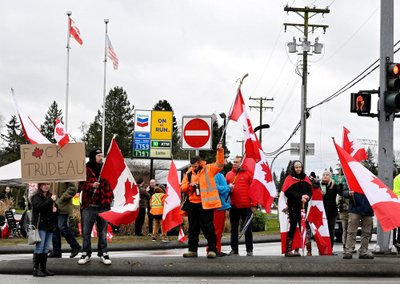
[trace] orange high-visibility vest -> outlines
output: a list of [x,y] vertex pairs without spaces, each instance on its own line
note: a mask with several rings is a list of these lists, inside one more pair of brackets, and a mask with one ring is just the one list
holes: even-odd
[[163,213],[163,207],[164,209],[163,201],[165,194],[163,193],[156,193],[152,196],[150,204],[151,208],[150,213],[153,215],[162,215]]
[[217,173],[223,169],[224,163],[224,153],[223,149],[218,149],[216,157],[216,162],[212,164],[206,164],[203,160],[201,171],[197,173],[193,172],[191,167],[187,172],[182,182],[181,188],[182,192],[188,192],[189,188],[189,182],[187,178],[187,173],[192,172],[191,182],[197,182],[200,186],[200,196],[196,196],[195,192],[191,192],[189,196],[189,200],[193,203],[202,203],[202,209],[216,209],[222,207],[217,187],[215,182],[214,177]]

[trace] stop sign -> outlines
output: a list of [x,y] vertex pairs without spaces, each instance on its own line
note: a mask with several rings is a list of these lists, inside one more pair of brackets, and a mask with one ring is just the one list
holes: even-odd
[[211,117],[201,117],[195,116],[197,117],[183,117],[183,121],[182,125],[183,129],[182,142],[182,149],[211,149],[212,135],[211,129],[212,121]]

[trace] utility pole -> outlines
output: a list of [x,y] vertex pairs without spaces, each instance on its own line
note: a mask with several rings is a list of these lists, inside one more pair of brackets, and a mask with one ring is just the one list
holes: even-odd
[[[261,126],[263,123],[262,116],[263,110],[268,109],[274,110],[273,109],[273,107],[271,107],[263,106],[263,101],[271,101],[275,100],[273,98],[269,99],[265,98],[267,97],[254,98],[250,97],[249,99],[259,101],[259,106],[249,106],[250,109],[254,108],[258,110],[259,110],[260,114],[260,120],[259,125]],[[262,140],[262,131],[260,131],[259,134],[259,140],[261,146]]]
[[[393,51],[394,15],[393,9],[394,7],[394,0],[381,0],[381,9],[380,52],[380,88],[378,108],[379,129],[378,140],[378,163],[379,167],[378,174],[379,179],[391,189],[393,185],[393,130],[394,114],[390,113],[385,110],[385,94],[387,90],[386,78],[387,70],[387,58],[391,63],[393,60]],[[377,242],[376,251],[383,253],[390,252],[391,244],[390,232],[384,232],[379,224],[378,226],[377,231]]]
[[[294,12],[304,19],[304,22],[302,24],[290,23],[284,23],[285,29],[289,26],[295,27],[303,33],[303,42],[298,46],[302,46],[303,51],[302,54],[303,67],[302,74],[301,105],[301,117],[300,150],[300,160],[303,164],[303,168],[305,169],[306,159],[305,161],[306,149],[306,120],[308,116],[307,103],[307,76],[308,72],[307,70],[308,58],[311,44],[308,40],[309,28],[313,31],[318,28],[322,28],[325,32],[327,27],[329,26],[325,25],[309,24],[309,19],[314,16],[318,14],[326,14],[330,12],[330,10],[326,8],[327,9],[309,8],[310,7],[298,8],[290,7],[286,5],[283,11],[290,12]],[[314,45],[314,53],[321,54],[322,44],[318,43],[318,39],[317,37]],[[297,52],[296,47],[297,45],[295,37],[292,42],[288,44],[289,50],[292,53]],[[303,30],[299,29],[303,27]]]

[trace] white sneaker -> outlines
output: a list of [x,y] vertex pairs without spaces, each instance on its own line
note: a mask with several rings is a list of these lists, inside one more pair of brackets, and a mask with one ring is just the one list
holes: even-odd
[[107,265],[111,265],[112,263],[110,259],[108,254],[107,253],[103,253],[103,254],[104,255],[100,256],[100,260],[103,264]]
[[78,264],[82,265],[85,264],[90,261],[90,256],[85,253],[86,254],[82,254],[80,260],[79,258]]

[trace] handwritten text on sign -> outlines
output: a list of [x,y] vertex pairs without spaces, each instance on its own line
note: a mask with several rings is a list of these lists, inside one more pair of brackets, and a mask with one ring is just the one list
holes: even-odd
[[20,149],[21,155],[21,162],[22,180],[25,182],[51,182],[55,181],[59,182],[64,181],[79,181],[86,180],[85,151],[85,147],[83,143],[69,143],[61,148],[55,144],[45,144],[21,145]]

